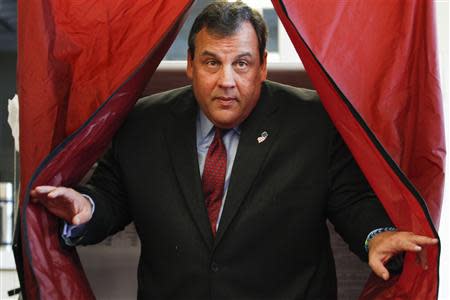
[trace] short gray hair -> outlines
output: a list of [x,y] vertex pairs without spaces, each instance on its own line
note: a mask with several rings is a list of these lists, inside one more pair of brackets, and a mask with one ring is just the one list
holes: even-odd
[[260,56],[260,60],[262,63],[265,51],[268,32],[267,26],[263,18],[259,12],[240,1],[233,2],[221,1],[217,1],[207,6],[196,18],[189,33],[188,42],[189,51],[192,59],[194,58],[195,48],[195,39],[198,32],[205,28],[206,28],[208,32],[224,37],[230,36],[235,33],[244,22],[250,22],[256,33],[258,41],[258,47]]

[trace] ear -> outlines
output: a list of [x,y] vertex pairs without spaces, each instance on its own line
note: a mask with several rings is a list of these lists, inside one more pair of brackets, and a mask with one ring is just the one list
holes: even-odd
[[268,54],[266,49],[264,52],[263,59],[262,61],[260,70],[261,74],[261,81],[265,81],[267,78],[267,58]]
[[188,50],[187,53],[187,65],[186,74],[188,78],[192,80],[193,74],[193,61],[192,56],[190,50]]

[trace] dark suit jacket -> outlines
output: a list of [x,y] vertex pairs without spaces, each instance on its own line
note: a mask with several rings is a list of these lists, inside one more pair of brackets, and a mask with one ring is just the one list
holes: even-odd
[[[329,119],[315,92],[286,86],[266,81],[262,87],[261,98],[253,112],[241,126],[241,134],[226,201],[216,238],[212,236],[202,193],[196,149],[195,122],[198,108],[190,86],[145,98],[140,101],[114,139],[111,149],[100,163],[91,181],[82,191],[91,195],[96,202],[96,208],[81,244],[96,243],[121,229],[130,222],[134,221],[142,246],[138,273],[139,299],[336,299],[336,276],[326,223],[328,217],[356,254],[365,260],[364,243],[368,232],[379,227],[392,225]],[[257,138],[266,130],[269,137],[259,144]]]

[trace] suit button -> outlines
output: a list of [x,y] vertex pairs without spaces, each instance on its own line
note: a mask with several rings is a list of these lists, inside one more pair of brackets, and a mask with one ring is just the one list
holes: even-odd
[[212,262],[211,265],[211,270],[216,273],[217,272],[219,271],[219,266],[216,262]]

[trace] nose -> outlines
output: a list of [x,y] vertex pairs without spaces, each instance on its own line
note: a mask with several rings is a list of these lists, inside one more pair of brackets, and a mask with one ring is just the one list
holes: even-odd
[[224,66],[221,70],[220,76],[218,81],[218,85],[222,88],[231,88],[235,87],[235,80],[234,75],[235,75],[231,66]]

